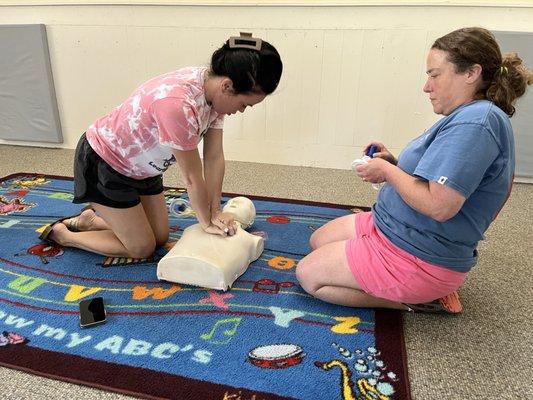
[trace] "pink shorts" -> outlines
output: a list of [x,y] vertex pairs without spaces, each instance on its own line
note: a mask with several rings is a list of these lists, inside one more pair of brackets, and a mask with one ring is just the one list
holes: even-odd
[[466,278],[467,274],[425,262],[392,244],[374,225],[371,211],[355,215],[356,238],[346,241],[345,250],[349,266],[361,289],[372,296],[398,302],[415,304],[428,302],[444,296],[458,289]]

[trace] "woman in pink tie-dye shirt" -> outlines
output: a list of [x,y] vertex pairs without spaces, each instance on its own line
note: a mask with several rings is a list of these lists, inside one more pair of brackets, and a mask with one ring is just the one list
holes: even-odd
[[[240,112],[262,101],[277,88],[282,72],[282,62],[276,49],[267,42],[242,33],[240,37],[231,37],[223,46],[213,53],[210,68],[188,67],[153,78],[140,86],[123,103],[89,127],[78,143],[75,158],[75,192],[74,203],[90,203],[91,207],[75,217],[59,220],[50,225],[41,235],[41,239],[106,255],[139,258],[149,257],[157,246],[167,243],[169,232],[167,210],[163,191],[162,174],[170,165],[177,163],[186,186],[190,202],[204,231],[211,234],[233,235],[236,227],[231,214],[221,213],[220,200],[225,166],[222,131],[224,116]],[[203,151],[203,164],[197,146],[203,137],[204,142]]]

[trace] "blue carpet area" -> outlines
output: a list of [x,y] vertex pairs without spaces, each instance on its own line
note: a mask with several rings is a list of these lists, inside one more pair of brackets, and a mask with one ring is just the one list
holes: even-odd
[[[310,251],[308,242],[311,232],[333,218],[353,212],[350,208],[252,197],[257,211],[255,223],[248,231],[266,238],[264,252],[235,283],[229,292],[221,292],[158,281],[156,277],[156,262],[168,251],[160,247],[151,259],[108,258],[80,250],[44,244],[39,241],[37,230],[60,217],[77,214],[82,207],[71,203],[73,186],[70,178],[21,174],[4,178],[0,188],[0,326],[0,362],[4,365],[57,378],[140,396],[194,398],[195,385],[212,384],[225,390],[203,398],[239,400],[277,398],[310,399],[373,399],[406,398],[408,394],[403,342],[385,351],[377,342],[376,311],[330,305],[310,297],[298,285],[294,271],[298,261]],[[181,377],[187,383],[180,389],[168,387],[158,391],[113,383],[120,378],[112,373],[104,383],[87,378],[87,368],[99,369],[93,365],[113,366],[117,376],[122,365],[130,371],[138,368],[156,375]],[[107,307],[107,323],[87,329],[79,328],[78,301],[102,295]],[[170,217],[171,240],[178,241],[184,228],[197,222],[192,216]],[[57,362],[47,364],[46,354],[56,354],[69,359],[79,370],[75,376],[65,376]],[[16,360],[22,349],[42,352],[40,369]],[[403,338],[400,323],[385,334]],[[149,382],[148,386],[164,386],[165,380]]]

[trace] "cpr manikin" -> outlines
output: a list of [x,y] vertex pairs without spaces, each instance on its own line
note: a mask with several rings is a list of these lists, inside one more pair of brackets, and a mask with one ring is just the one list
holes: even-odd
[[245,197],[237,197],[228,201],[224,207],[223,212],[233,213],[237,226],[235,235],[225,237],[204,232],[199,223],[185,229],[182,236],[170,251],[159,261],[157,269],[157,277],[161,280],[204,287],[212,289],[227,290],[239,276],[243,274],[251,262],[259,258],[263,250],[264,243],[262,237],[251,234],[244,230],[252,225],[255,217],[255,208],[251,200]]

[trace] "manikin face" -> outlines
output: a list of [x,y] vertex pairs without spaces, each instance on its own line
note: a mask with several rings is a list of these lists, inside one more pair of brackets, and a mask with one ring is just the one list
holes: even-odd
[[251,107],[259,103],[265,99],[266,95],[263,93],[256,93],[236,94],[233,90],[232,82],[229,78],[225,78],[221,82],[219,89],[212,99],[212,106],[215,111],[221,114],[233,115],[237,112],[244,112],[247,107]]
[[455,109],[461,105],[473,101],[477,82],[476,75],[471,71],[467,71],[463,73],[456,72],[455,65],[447,60],[447,52],[436,49],[431,49],[427,58],[427,72],[428,77],[423,89],[428,94],[434,110],[436,114],[448,115]]
[[249,227],[253,224],[256,213],[255,207],[252,201],[245,197],[236,197],[231,199],[227,202],[223,208],[223,212],[228,212],[233,214],[236,221],[238,221],[245,229]]

